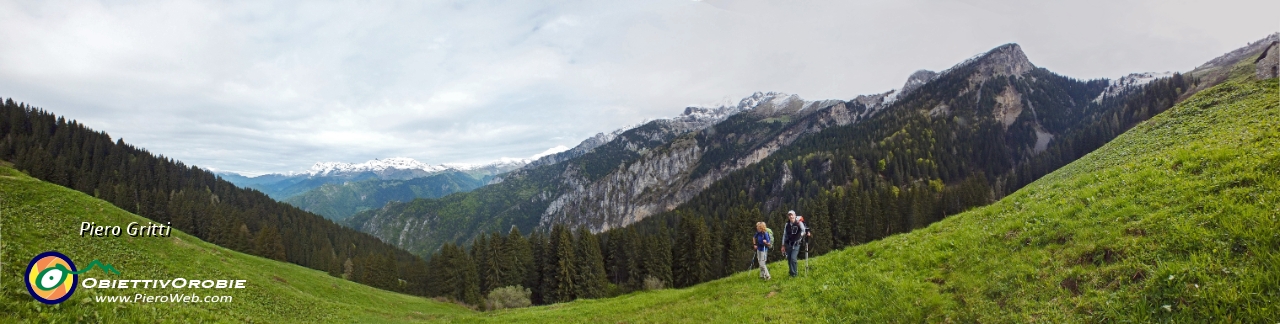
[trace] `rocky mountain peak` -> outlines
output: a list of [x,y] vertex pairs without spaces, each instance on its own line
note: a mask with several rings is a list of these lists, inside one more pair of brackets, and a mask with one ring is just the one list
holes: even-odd
[[1000,76],[1021,76],[1036,68],[1029,60],[1018,44],[1010,43],[998,47],[989,51],[981,56],[977,61],[979,73],[989,77]]
[[609,133],[599,133],[592,137],[588,138],[575,147],[566,151],[541,157],[525,165],[526,169],[553,164],[580,156],[596,148],[614,140],[627,131],[652,122],[664,123],[675,126],[670,129],[675,132],[681,133],[702,128],[720,122],[735,114],[754,109],[760,106],[783,106],[790,101],[801,101],[798,96],[776,92],[756,92],[748,96],[736,101],[727,98],[718,103],[708,105],[688,106],[680,115],[670,118],[647,121],[621,128]]
[[939,73],[923,69],[917,71],[910,75],[908,79],[899,92],[906,94],[935,79],[939,76]]

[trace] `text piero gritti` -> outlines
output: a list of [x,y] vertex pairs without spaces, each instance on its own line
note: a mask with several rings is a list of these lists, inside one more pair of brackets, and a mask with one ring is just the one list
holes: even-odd
[[122,229],[120,226],[102,225],[98,225],[93,222],[82,222],[79,229],[79,236],[98,237],[106,237],[108,236],[119,237],[122,233],[131,237],[170,237],[172,228],[169,223],[159,224],[149,222],[145,225],[135,222],[131,222]]

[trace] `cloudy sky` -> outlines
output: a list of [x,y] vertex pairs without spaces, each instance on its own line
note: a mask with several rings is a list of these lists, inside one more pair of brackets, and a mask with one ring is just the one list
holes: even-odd
[[486,162],[505,157],[527,157],[557,146],[571,147],[587,137],[650,119],[676,116],[686,107],[745,97],[754,91],[782,91],[810,99],[845,99],[898,87],[917,69],[939,70],[1004,43],[1018,42],[1034,64],[1074,78],[1101,78],[1148,71],[1184,71],[1280,29],[1280,1],[993,1],[693,1],[685,0],[593,1],[270,2],[248,1],[65,2],[56,1],[0,1],[0,96],[35,105],[79,121],[148,150],[206,168],[251,174],[305,170],[317,161],[359,162],[401,155],[429,163]]

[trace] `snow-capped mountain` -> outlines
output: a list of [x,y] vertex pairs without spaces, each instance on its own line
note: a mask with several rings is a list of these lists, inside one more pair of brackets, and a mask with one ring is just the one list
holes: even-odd
[[670,118],[654,120],[645,120],[639,123],[620,128],[608,133],[599,133],[583,141],[575,147],[550,154],[535,157],[525,165],[526,169],[540,166],[553,164],[580,156],[600,146],[612,141],[621,134],[627,131],[655,121],[681,125],[673,128],[678,132],[684,132],[703,128],[721,122],[733,115],[759,107],[764,103],[772,103],[774,107],[786,107],[790,101],[802,101],[798,96],[776,92],[756,92],[735,102],[727,98],[716,104],[688,106],[680,115]]
[[941,73],[925,70],[919,70],[910,75],[908,79],[900,89],[893,89],[883,93],[868,95],[859,95],[851,101],[861,104],[867,108],[863,115],[869,115],[896,102],[900,98],[908,94],[927,83],[937,78]]
[[393,158],[371,160],[361,163],[325,162],[317,162],[308,170],[301,173],[311,176],[328,176],[340,173],[379,172],[389,169],[410,170],[421,170],[430,173],[434,173],[446,170],[450,168],[443,165],[431,165],[423,163],[411,158],[403,157],[391,157]]
[[1094,102],[1101,102],[1104,98],[1116,95],[1127,89],[1135,88],[1147,84],[1154,80],[1173,76],[1174,72],[1146,72],[1144,73],[1133,73],[1114,79],[1108,80],[1108,86],[1098,97],[1094,99]]
[[736,104],[728,100],[720,104],[712,106],[688,106],[681,115],[671,118],[672,120],[677,121],[693,123],[704,123],[713,124],[722,121],[735,114],[755,108],[765,102],[773,102],[775,106],[785,106],[787,102],[794,100],[799,100],[799,96],[776,92],[756,92],[751,95],[739,100]]
[[461,171],[470,171],[487,168],[519,168],[533,161],[533,158],[501,158],[501,159],[488,163],[444,163],[437,166],[446,169],[451,169]]
[[505,157],[488,163],[443,163],[435,165],[424,163],[408,157],[396,157],[381,159],[375,159],[360,163],[328,162],[317,162],[309,169],[303,172],[286,174],[287,175],[304,175],[314,177],[336,176],[366,172],[383,173],[394,171],[420,171],[429,174],[433,174],[449,170],[453,170],[465,172],[487,169],[515,169],[528,164],[538,158],[568,150],[565,146],[559,146],[548,150],[529,158],[509,158]]
[[[427,164],[408,157],[381,158],[358,163],[332,162],[318,162],[306,171],[280,174],[269,174],[252,177],[226,173],[220,174],[224,179],[242,187],[257,189],[276,199],[282,199],[311,190],[325,184],[339,184],[348,182],[374,179],[387,180],[407,180],[426,177],[448,172],[461,172],[477,179],[485,179],[517,169],[531,163],[533,158],[504,158],[488,163],[457,163]],[[563,145],[533,157],[538,157],[563,150]]]

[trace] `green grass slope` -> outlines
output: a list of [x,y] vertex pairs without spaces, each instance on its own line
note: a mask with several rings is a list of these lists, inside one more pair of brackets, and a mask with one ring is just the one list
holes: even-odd
[[1270,323],[1280,316],[1280,149],[1280,91],[1276,79],[1257,81],[1239,75],[1234,80],[1204,91],[1121,136],[1100,149],[992,205],[953,216],[924,229],[813,258],[810,274],[797,279],[786,278],[786,262],[772,262],[773,281],[760,282],[751,271],[685,289],[635,293],[615,298],[486,313],[475,320],[499,322],[803,322],[820,321],[845,322],[1227,322]]
[[[123,227],[131,222],[148,223],[147,219],[125,212],[105,202],[72,190],[37,180],[0,164],[0,248],[3,254],[0,276],[0,322],[30,321],[41,322],[273,322],[408,322],[434,319],[444,315],[471,313],[457,305],[375,289],[329,276],[324,272],[244,254],[219,247],[175,230],[170,238],[80,237],[78,231],[81,220]],[[82,268],[95,259],[114,265],[121,275],[108,275],[95,269],[81,276],[105,279],[247,279],[246,289],[215,290],[163,289],[78,289],[68,301],[58,305],[45,305],[31,298],[21,280],[27,264],[36,255],[49,249],[65,253]],[[234,299],[227,303],[97,303],[92,300],[95,295],[133,295],[138,293],[156,295],[178,293],[202,295],[229,295]]]

